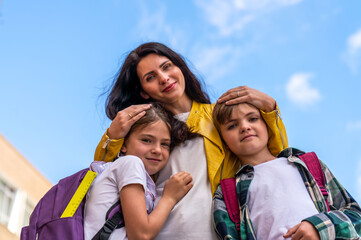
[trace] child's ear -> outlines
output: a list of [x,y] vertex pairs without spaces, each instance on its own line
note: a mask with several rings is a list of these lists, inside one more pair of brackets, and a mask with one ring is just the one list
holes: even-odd
[[127,151],[127,148],[125,142],[124,142],[120,150],[124,155]]
[[145,99],[149,99],[150,97],[147,93],[142,90],[140,92],[141,97]]

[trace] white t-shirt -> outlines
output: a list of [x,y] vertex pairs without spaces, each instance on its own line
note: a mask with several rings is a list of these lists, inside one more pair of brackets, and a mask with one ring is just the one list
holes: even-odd
[[[167,163],[164,169],[160,171],[159,175],[156,181],[157,191],[157,202],[162,195],[165,182],[169,177],[178,172],[183,171],[189,172],[193,179],[194,186],[188,193],[172,210],[163,228],[156,238],[157,240],[170,239],[180,239],[184,240],[191,239],[195,240],[206,239],[208,240],[217,239],[212,223],[212,197],[211,186],[208,177],[207,162],[205,152],[203,137],[198,137],[191,140],[188,140],[173,150]],[[176,114],[176,118],[182,121],[186,121],[189,113]]]
[[296,166],[285,158],[279,158],[274,160],[270,161],[254,166],[254,178],[251,183],[249,190],[249,195],[248,204],[250,212],[250,218],[256,233],[257,239],[284,239],[283,236],[289,229],[301,222],[305,218],[318,214],[318,212],[305,186],[301,176]]
[[[91,188],[88,193],[88,198],[85,207],[84,228],[85,240],[92,239],[104,224],[105,222],[106,213],[113,204],[118,201],[120,197],[119,194],[120,190],[125,186],[131,184],[141,184],[145,190],[145,196],[148,214],[154,209],[154,202],[156,194],[155,189],[155,184],[145,170],[144,165],[139,157],[128,155],[119,158],[114,162],[108,165],[102,173],[98,175],[93,183]],[[125,228],[115,229],[108,239],[115,239],[120,240],[127,239]]]

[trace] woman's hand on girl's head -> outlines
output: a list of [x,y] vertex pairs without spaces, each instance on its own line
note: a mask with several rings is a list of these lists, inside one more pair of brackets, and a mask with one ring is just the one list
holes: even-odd
[[188,192],[193,186],[192,179],[191,175],[189,173],[182,171],[172,176],[165,184],[164,190],[162,198],[166,198],[174,202],[174,205],[182,199]]
[[118,112],[116,116],[113,120],[108,130],[107,134],[110,139],[117,139],[124,138],[128,133],[132,125],[142,117],[145,115],[145,110],[149,109],[151,106],[151,104],[143,104],[141,105],[133,105],[123,110]]
[[226,105],[230,105],[242,103],[246,102],[251,104],[260,109],[266,112],[270,112],[274,110],[276,106],[276,102],[273,98],[262,92],[247,86],[242,86],[234,88],[233,88],[229,90],[220,97],[217,101],[219,103],[223,103],[224,101]]

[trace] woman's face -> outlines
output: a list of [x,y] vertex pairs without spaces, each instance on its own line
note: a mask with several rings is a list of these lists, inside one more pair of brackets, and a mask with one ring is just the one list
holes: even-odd
[[185,98],[188,98],[185,93],[185,80],[182,71],[171,60],[164,56],[161,56],[153,53],[148,55],[141,60],[137,66],[137,73],[140,80],[140,83],[143,89],[141,96],[146,99],[151,98],[160,102],[164,104],[171,104],[180,101],[185,100]]

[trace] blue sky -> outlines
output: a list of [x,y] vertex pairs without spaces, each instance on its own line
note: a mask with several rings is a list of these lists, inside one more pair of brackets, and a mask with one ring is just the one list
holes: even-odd
[[0,133],[25,157],[53,183],[77,170],[88,166],[92,159],[97,142],[111,122],[105,117],[103,92],[109,87],[126,54],[140,44],[149,41],[158,41],[164,43],[184,56],[198,75],[207,85],[207,90],[214,102],[227,89],[242,85],[247,85],[265,92],[277,99],[287,131],[290,145],[308,151],[315,151],[356,199],[361,200],[361,154],[358,150],[361,142],[361,28],[360,1],[312,0],[229,0],[148,1],[144,0],[126,1],[51,1],[37,0],[31,1],[1,0],[0,8]]

